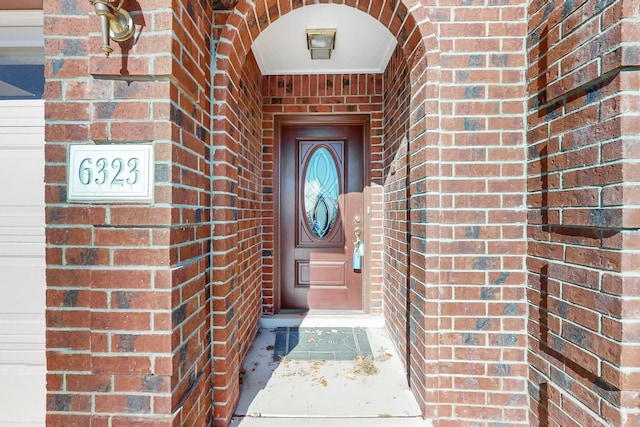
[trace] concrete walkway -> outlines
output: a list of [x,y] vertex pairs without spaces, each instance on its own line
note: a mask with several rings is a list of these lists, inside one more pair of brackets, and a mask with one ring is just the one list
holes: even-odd
[[[265,427],[269,426],[292,427],[318,426],[347,427],[365,426],[370,427],[428,427],[430,422],[422,420],[420,410],[412,393],[407,386],[406,376],[400,360],[384,329],[379,324],[367,322],[373,326],[366,329],[372,352],[371,356],[342,361],[308,360],[287,360],[274,361],[275,325],[296,326],[281,320],[275,323],[264,322],[244,366],[239,404],[231,425],[235,427]],[[303,327],[359,326],[363,323],[351,324],[341,316],[332,317],[320,316],[314,320],[309,316],[302,321]]]

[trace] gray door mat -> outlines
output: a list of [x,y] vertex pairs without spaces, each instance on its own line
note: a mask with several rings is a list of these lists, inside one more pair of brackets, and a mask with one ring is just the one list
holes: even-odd
[[278,361],[285,357],[294,360],[353,360],[359,355],[364,357],[373,356],[365,328],[335,327],[316,327],[312,328],[306,327],[277,327],[276,334],[273,359]]

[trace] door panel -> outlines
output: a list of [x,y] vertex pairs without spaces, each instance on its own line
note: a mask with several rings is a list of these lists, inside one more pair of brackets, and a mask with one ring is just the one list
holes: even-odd
[[363,209],[364,155],[364,133],[362,124],[334,125],[283,125],[280,134],[280,204],[280,279],[281,309],[343,309],[362,310],[362,275],[360,270],[354,271],[352,261],[355,240],[354,227],[363,225],[354,222],[354,217],[362,218]]
[[341,260],[333,261],[303,261],[297,260],[296,265],[298,266],[297,271],[298,276],[296,286],[308,286],[312,284],[326,286],[344,286],[346,279],[346,273],[347,263]]

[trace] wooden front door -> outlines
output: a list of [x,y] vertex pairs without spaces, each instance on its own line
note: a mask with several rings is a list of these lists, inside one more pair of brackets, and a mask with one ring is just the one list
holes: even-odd
[[353,256],[356,239],[356,228],[364,231],[363,199],[365,126],[361,123],[313,123],[283,124],[280,128],[280,155],[279,162],[280,178],[279,199],[280,219],[279,223],[280,237],[280,281],[281,309],[338,309],[361,310],[363,306],[362,283],[362,268],[354,269]]

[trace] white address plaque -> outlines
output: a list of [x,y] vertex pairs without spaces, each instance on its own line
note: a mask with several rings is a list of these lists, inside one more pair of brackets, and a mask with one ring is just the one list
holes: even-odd
[[80,145],[74,144],[69,147],[68,188],[67,197],[69,202],[87,202],[98,201],[115,202],[138,201],[151,202],[153,198],[153,181],[154,171],[153,146],[149,144],[88,145]]

